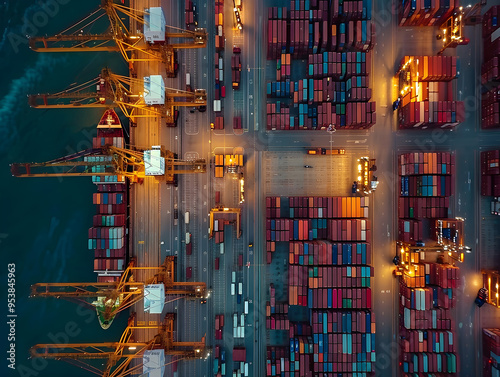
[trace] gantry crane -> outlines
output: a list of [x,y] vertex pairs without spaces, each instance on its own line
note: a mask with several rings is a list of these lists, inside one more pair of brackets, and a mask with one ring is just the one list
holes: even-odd
[[442,34],[438,34],[437,38],[443,40],[443,45],[437,55],[441,55],[447,48],[455,48],[459,45],[465,45],[469,43],[469,39],[463,36],[463,27],[466,25],[474,25],[482,23],[481,10],[482,6],[486,4],[486,0],[482,0],[481,2],[474,5],[462,6],[458,7],[453,13],[440,27]]
[[228,208],[221,206],[217,206],[219,207],[212,208],[210,211],[210,222],[209,227],[210,225],[210,231],[209,238],[212,238],[214,230],[213,231],[214,225],[214,216],[216,213],[231,214],[236,214],[236,224],[237,238],[239,239],[241,236],[242,232],[240,227],[241,215],[241,209],[239,208]]
[[[142,358],[147,350],[163,350],[166,355],[177,356],[181,359],[198,358],[204,358],[208,357],[208,351],[205,347],[205,336],[198,342],[183,342],[175,341],[173,336],[175,315],[168,312],[161,326],[135,326],[131,317],[127,327],[118,342],[92,343],[52,344],[37,344],[30,349],[31,358],[39,358],[64,360],[103,377],[121,377],[133,374],[142,374]],[[147,331],[152,330],[158,331],[154,338],[144,343],[136,340],[141,330]],[[90,364],[90,360],[107,359],[106,363],[100,367]]]
[[[146,42],[143,33],[131,31],[138,27],[126,26],[121,16],[124,15],[130,19],[131,23],[144,25],[144,19],[145,11],[137,10],[115,3],[111,0],[102,0],[98,9],[75,24],[53,36],[31,37],[29,41],[31,49],[35,51],[46,52],[119,51],[133,69],[133,62],[140,61],[160,61],[164,63],[169,77],[175,77],[175,50],[180,49],[206,47],[207,37],[206,29],[197,28],[193,31],[167,26],[171,31],[165,31],[166,42],[150,44]],[[107,15],[109,23],[105,32],[99,34],[91,33],[91,29],[95,30],[101,24]],[[175,43],[170,40],[175,38],[185,40],[182,42]]]
[[[146,176],[153,175],[169,184],[175,183],[177,174],[200,173],[206,172],[206,163],[204,159],[191,160],[187,161],[177,159],[174,153],[165,149],[161,146],[154,147],[151,151],[139,148],[129,149],[106,145],[100,148],[92,148],[53,160],[40,163],[15,163],[10,165],[13,176],[20,177],[95,176],[124,176],[129,178],[130,183],[141,183]],[[112,156],[111,161],[95,161],[100,159],[85,160],[92,156]],[[158,155],[155,159],[154,152],[158,152]],[[153,173],[148,172],[152,167]],[[176,167],[183,167],[177,170]]]
[[[119,107],[134,125],[137,118],[152,117],[160,117],[165,118],[168,125],[175,125],[175,107],[193,106],[198,107],[206,106],[206,91],[202,89],[197,89],[192,92],[169,88],[165,88],[165,105],[149,105],[145,104],[143,89],[145,81],[115,74],[105,67],[98,77],[82,84],[76,85],[58,93],[29,95],[29,103],[31,107],[38,108],[81,108],[98,107],[102,108]],[[142,88],[137,92],[137,87]]]
[[[123,273],[119,281],[113,282],[67,283],[38,283],[31,286],[31,297],[51,297],[62,298],[92,306],[96,309],[101,327],[108,329],[118,312],[129,308],[136,303],[143,299],[146,286],[152,284],[164,284],[166,295],[179,295],[205,299],[207,295],[206,282],[175,282],[174,277],[175,256],[168,256],[160,267],[136,267],[132,262]],[[150,271],[155,272],[154,276],[150,277],[137,276],[140,271],[146,273]]]

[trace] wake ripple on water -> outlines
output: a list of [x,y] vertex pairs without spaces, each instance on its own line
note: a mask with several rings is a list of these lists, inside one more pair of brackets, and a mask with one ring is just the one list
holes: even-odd
[[5,153],[9,147],[21,132],[22,123],[16,124],[20,115],[22,110],[26,108],[26,96],[29,91],[33,89],[35,84],[40,81],[43,76],[57,64],[61,59],[44,54],[38,56],[37,61],[34,66],[27,68],[23,76],[12,80],[10,84],[8,93],[0,100],[0,154]]

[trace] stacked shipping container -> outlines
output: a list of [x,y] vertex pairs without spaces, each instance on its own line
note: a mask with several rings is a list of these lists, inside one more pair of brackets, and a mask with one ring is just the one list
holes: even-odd
[[93,194],[93,202],[96,206],[97,212],[93,219],[93,227],[89,229],[88,236],[88,250],[94,250],[94,270],[99,276],[109,274],[114,276],[113,280],[119,277],[121,273],[124,269],[127,255],[126,219],[127,197],[125,184],[98,184],[98,193]]
[[500,375],[500,329],[496,328],[484,328],[482,336],[483,346],[483,377],[495,377]]
[[458,5],[458,0],[452,0],[439,2],[409,1],[400,0],[398,3],[398,14],[399,26],[439,26],[451,16]]
[[410,78],[406,87],[402,88],[403,92],[401,96],[401,106],[398,113],[399,127],[405,129],[437,127],[442,128],[452,128],[465,120],[465,111],[464,102],[453,100],[453,84],[451,80],[455,79],[457,74],[457,58],[445,56],[405,56],[401,61],[399,72]]
[[194,27],[194,11],[193,4],[191,0],[185,0],[185,20],[186,28],[189,30],[193,25]]
[[[325,129],[333,123],[337,129],[348,128],[358,129],[371,127],[375,122],[375,102],[368,102],[371,97],[371,92],[368,86],[368,75],[372,65],[369,51],[374,43],[374,26],[371,22],[371,0],[332,2],[319,0],[315,1],[291,1],[291,9],[274,7],[268,9],[268,59],[277,60],[277,81],[267,83],[267,98],[293,98],[293,109],[268,101],[267,114],[267,126],[268,130]],[[306,74],[307,79],[291,81],[292,72],[290,63],[292,59],[308,59]],[[285,111],[280,111],[281,106]]]
[[[498,20],[498,16],[500,12],[500,6],[496,5],[490,8],[483,16],[483,25],[482,29],[484,57],[481,72],[481,80],[483,85],[487,85],[491,82],[498,82],[500,79],[499,71],[500,43],[500,30]],[[499,95],[500,87],[493,87],[487,92],[482,94],[482,129],[496,128],[500,128],[500,118],[499,114],[500,102],[500,97]]]
[[224,174],[224,155],[215,155],[215,171],[214,171],[216,179],[217,178],[223,178]]
[[455,155],[448,152],[416,152],[398,155],[398,168],[400,189],[399,194],[398,222],[399,240],[413,245],[422,241],[423,231],[422,218],[448,218],[449,196],[454,195]]
[[452,292],[458,287],[459,276],[457,267],[449,265],[430,263],[414,264],[415,273],[409,275],[404,273],[400,280],[399,290],[400,300],[399,310],[400,318],[400,345],[401,349],[400,360],[401,369],[404,376],[423,375],[422,373],[444,373],[448,375],[456,375],[458,367],[456,353],[456,340],[455,325],[451,315],[451,309],[455,304],[455,297]]
[[221,116],[216,116],[214,124],[214,129],[224,129],[224,118]]
[[220,219],[214,219],[214,228],[213,230],[216,244],[223,244],[224,240],[224,220]]
[[[292,376],[315,375],[319,373],[355,373],[360,376],[370,376],[374,374],[375,350],[375,323],[371,308],[372,303],[370,281],[374,269],[370,267],[371,257],[370,238],[370,221],[365,219],[368,215],[369,197],[267,197],[266,202],[266,222],[267,260],[270,264],[276,241],[289,242],[288,285],[288,303],[276,303],[274,286],[270,286],[270,301],[266,308],[267,328],[272,330],[289,329],[290,348],[267,347],[267,376],[287,375]],[[291,322],[287,318],[290,305],[308,308],[309,324]]]
[[493,196],[497,197],[500,196],[500,150],[493,150],[491,151],[487,151],[481,152],[481,195],[486,196]]

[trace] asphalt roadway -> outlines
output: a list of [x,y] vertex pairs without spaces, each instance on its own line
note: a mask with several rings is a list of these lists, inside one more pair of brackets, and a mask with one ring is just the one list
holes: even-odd
[[[168,128],[159,120],[146,120],[131,132],[135,145],[162,145],[186,158],[200,157],[209,160],[219,148],[243,147],[245,154],[245,202],[242,206],[242,238],[236,240],[234,226],[227,227],[225,254],[220,256],[218,245],[208,238],[208,213],[214,202],[214,188],[220,184],[212,173],[180,176],[178,188],[149,180],[145,184],[132,186],[132,248],[140,263],[153,265],[162,261],[166,255],[178,255],[177,279],[184,280],[187,265],[193,268],[193,281],[203,281],[214,290],[207,304],[181,299],[166,304],[165,312],[177,312],[177,341],[196,341],[206,334],[208,347],[219,343],[226,351],[226,372],[232,371],[231,348],[235,345],[246,345],[251,377],[264,375],[266,342],[265,315],[266,287],[263,283],[266,271],[263,234],[265,197],[268,187],[264,168],[269,159],[268,150],[279,156],[302,153],[307,146],[344,148],[351,153],[367,153],[376,159],[380,184],[372,200],[373,244],[375,275],[373,280],[374,304],[377,326],[377,376],[397,376],[397,282],[392,273],[396,236],[397,154],[410,151],[456,151],[456,195],[452,198],[451,215],[466,218],[466,243],[473,249],[460,267],[462,276],[455,313],[461,376],[481,375],[481,327],[498,324],[499,312],[490,307],[476,308],[472,302],[481,283],[478,270],[495,256],[492,245],[482,245],[482,227],[488,220],[481,220],[479,189],[479,151],[500,145],[498,132],[480,130],[479,83],[481,36],[480,26],[465,28],[472,43],[445,54],[457,54],[461,61],[461,74],[456,83],[457,99],[466,101],[467,120],[454,131],[399,131],[391,107],[394,96],[393,77],[398,61],[406,54],[435,54],[439,49],[432,30],[398,27],[390,6],[375,1],[374,20],[377,27],[377,43],[373,52],[376,75],[371,75],[373,98],[377,103],[377,124],[370,130],[337,132],[330,138],[319,132],[266,132],[265,127],[265,89],[264,80],[266,7],[272,5],[288,6],[288,2],[268,4],[260,0],[243,3],[242,17],[244,29],[241,35],[226,25],[231,18],[231,4],[225,5],[226,39],[225,67],[230,67],[230,57],[233,44],[242,45],[242,83],[239,91],[231,91],[229,69],[224,69],[227,98],[223,100],[225,130],[211,132],[209,124],[215,117],[212,111],[214,76],[213,58],[215,51],[213,39],[214,18],[212,2],[197,2],[199,26],[207,28],[210,36],[207,49],[180,51],[179,56],[180,71],[177,79],[166,79],[167,86],[184,88],[186,71],[191,73],[192,87],[208,89],[208,108],[206,113],[190,113],[188,109],[181,109],[178,128]],[[245,325],[247,329],[244,339],[232,339],[232,314],[244,311],[229,291],[232,271],[237,271],[238,279],[244,283],[245,297],[252,301]],[[182,361],[177,365],[179,376],[212,376],[212,358],[208,360]],[[282,158],[270,177],[272,185],[276,173],[290,181],[303,179],[304,173],[293,159]],[[181,26],[178,15],[183,13],[183,3],[162,1],[168,25]],[[222,313],[226,315],[223,341],[214,341],[214,317]],[[155,63],[141,63],[139,76],[161,72],[163,67]],[[242,114],[244,133],[236,136],[231,127],[233,113]],[[192,233],[193,255],[185,255],[185,231]],[[241,252],[251,265],[240,270],[236,265],[236,254]],[[321,191],[309,186],[304,188],[303,195],[322,195]],[[179,206],[179,219],[176,226],[173,217],[174,202]],[[214,271],[214,258],[221,257],[221,271]],[[144,315],[145,321],[160,321],[160,316]],[[190,211],[190,224],[184,224],[183,214]],[[250,255],[247,243],[253,243],[255,252]],[[319,169],[306,174],[318,174],[313,179],[321,179]],[[230,202],[235,194],[223,192]],[[149,6],[159,5],[151,0]]]

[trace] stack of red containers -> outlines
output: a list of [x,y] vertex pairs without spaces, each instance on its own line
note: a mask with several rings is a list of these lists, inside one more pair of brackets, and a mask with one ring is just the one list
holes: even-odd
[[224,241],[224,220],[220,219],[215,219],[214,222],[214,227],[213,231],[216,245],[217,244],[225,242]]
[[406,1],[400,0],[398,3],[398,14],[399,26],[439,26],[448,19],[459,5],[458,0],[451,0],[447,2],[432,2],[431,7],[428,6],[426,2],[414,1]]
[[448,152],[416,152],[398,155],[398,167],[400,188],[398,202],[398,210],[399,240],[413,245],[417,242],[422,241],[422,234],[423,226],[420,221],[424,218],[448,218],[449,197],[454,194],[455,154]]
[[[338,129],[363,129],[371,127],[376,121],[375,111],[376,107],[375,102],[368,102],[371,97],[368,76],[371,70],[371,61],[369,51],[374,45],[374,25],[371,21],[372,1],[368,0],[347,1],[343,2],[322,0],[309,1],[301,0],[290,2],[290,9],[273,7],[268,9],[268,48],[267,59],[277,60],[277,81],[267,82],[267,98],[294,98],[293,109],[286,99],[284,104],[268,100],[267,117],[267,130],[284,130],[307,129],[323,130],[333,124]],[[292,59],[307,59],[306,72],[307,79],[296,81],[290,81]]]
[[191,0],[185,0],[185,20],[186,28],[189,29],[190,29],[190,27],[194,26],[194,11],[193,4]]
[[487,151],[481,152],[481,195],[486,196],[493,196],[497,197],[500,196],[500,150],[493,150],[491,151]]
[[218,340],[222,340],[223,329],[224,323],[224,314],[220,314],[215,316],[215,339]]
[[241,116],[234,116],[233,119],[233,129],[242,129],[242,127]]
[[483,348],[483,377],[494,377],[500,375],[500,329],[496,328],[484,328],[482,336]]
[[[289,328],[290,349],[268,348],[267,376],[288,375],[314,375],[320,373],[347,373],[358,372],[362,376],[373,376],[375,356],[375,320],[372,313],[371,278],[373,274],[370,244],[366,241],[370,239],[370,222],[364,218],[368,216],[368,197],[267,197],[266,202],[266,230],[268,263],[273,262],[271,257],[275,243],[282,241],[289,242],[288,285],[288,300],[284,303],[276,303],[276,291],[272,283],[269,291],[270,299],[266,307],[267,327],[270,331]],[[289,310],[290,305],[309,309],[309,324],[291,322],[287,317]],[[292,374],[293,370],[300,374]]]
[[491,81],[499,81],[498,62],[498,58],[500,54],[500,48],[499,29],[498,17],[500,13],[500,5],[494,5],[484,15],[482,25],[483,48],[484,56],[481,72],[482,85],[486,84]]
[[481,124],[483,129],[496,128],[500,127],[500,85],[482,94],[481,99],[482,103],[481,112]]
[[414,272],[410,274],[404,273],[400,279],[399,290],[399,318],[400,352],[400,366],[404,376],[408,376],[423,372],[432,373],[441,372],[451,376],[457,375],[458,361],[455,353],[457,348],[455,326],[452,316],[451,309],[455,306],[456,298],[453,293],[458,286],[459,279],[458,268],[452,265],[432,263],[414,264]]
[[216,116],[214,124],[214,129],[224,129],[224,120],[222,116]]
[[445,56],[405,56],[400,63],[399,71],[411,78],[407,86],[402,88],[401,105],[398,112],[399,128],[430,128],[434,127],[445,128],[452,128],[465,120],[465,109],[463,101],[455,101],[453,97],[453,84],[452,80],[456,78],[457,70],[457,58]]

